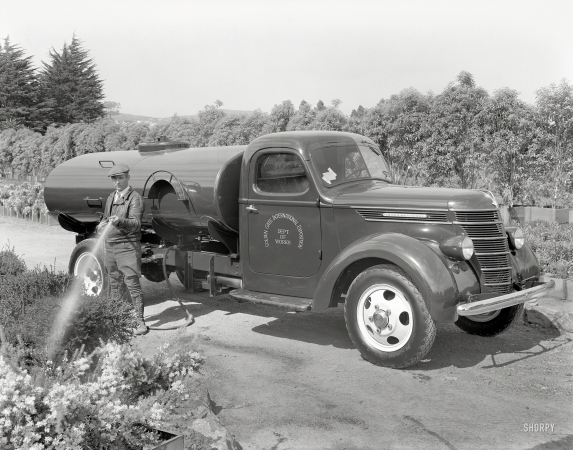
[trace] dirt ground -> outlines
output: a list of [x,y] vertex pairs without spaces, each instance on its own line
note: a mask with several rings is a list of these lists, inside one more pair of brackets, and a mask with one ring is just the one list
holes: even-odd
[[[481,338],[467,335],[452,325],[439,325],[435,344],[424,361],[406,370],[393,370],[375,366],[362,359],[347,335],[341,307],[322,314],[289,312],[266,306],[235,302],[225,295],[210,299],[206,294],[187,294],[173,276],[174,290],[196,317],[195,323],[183,331],[183,338],[206,357],[205,371],[214,411],[244,449],[377,449],[523,449],[548,450],[573,448],[573,336],[546,329],[518,325],[496,338]],[[33,268],[36,264],[55,265],[56,270],[64,270],[74,245],[74,235],[63,230],[0,216],[0,248],[8,242]],[[152,283],[144,280],[146,322],[153,327],[167,327],[181,324],[182,313],[165,283]],[[150,353],[177,332],[154,330],[135,342]]]

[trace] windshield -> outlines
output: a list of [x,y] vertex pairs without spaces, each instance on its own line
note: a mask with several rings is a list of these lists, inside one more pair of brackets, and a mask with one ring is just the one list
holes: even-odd
[[372,145],[358,145],[354,144],[334,145],[335,144],[317,149],[311,152],[311,159],[325,186],[330,187],[346,182],[361,179],[378,179],[390,182],[388,169],[385,162],[378,149]]

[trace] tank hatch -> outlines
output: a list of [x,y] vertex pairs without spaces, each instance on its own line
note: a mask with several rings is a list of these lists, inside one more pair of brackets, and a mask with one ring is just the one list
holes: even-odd
[[159,136],[155,142],[147,143],[142,143],[138,144],[138,150],[140,153],[159,152],[169,150],[190,148],[190,143],[185,141],[173,141],[169,140],[164,136]]

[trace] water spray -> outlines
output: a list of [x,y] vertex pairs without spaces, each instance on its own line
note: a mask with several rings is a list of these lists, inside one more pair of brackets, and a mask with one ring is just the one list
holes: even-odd
[[[86,281],[87,271],[90,270],[89,266],[78,267],[81,272],[77,272],[77,278],[73,280],[71,288],[64,299],[62,303],[51,330],[47,343],[48,360],[53,360],[63,337],[68,323],[71,317],[77,309],[78,302],[83,292],[88,292],[89,288],[86,285]],[[91,253],[96,253],[101,244],[111,227],[111,222],[108,221],[105,225],[101,230],[100,235],[90,249]],[[104,276],[102,272],[101,276]]]

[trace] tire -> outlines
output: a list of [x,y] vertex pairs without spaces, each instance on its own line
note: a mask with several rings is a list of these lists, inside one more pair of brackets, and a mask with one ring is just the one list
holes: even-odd
[[427,354],[434,342],[436,331],[435,324],[428,311],[423,298],[418,289],[404,271],[393,265],[378,265],[364,271],[352,282],[347,295],[344,310],[346,326],[351,339],[364,359],[378,365],[394,368],[405,368],[417,363]]
[[469,334],[487,337],[492,337],[504,332],[522,315],[524,304],[518,304],[510,307],[488,313],[472,316],[460,316],[454,324]]
[[103,249],[101,245],[97,245],[97,239],[86,239],[77,244],[71,255],[68,268],[70,274],[78,278],[83,285],[85,294],[95,296],[107,291],[107,277],[104,270]]

